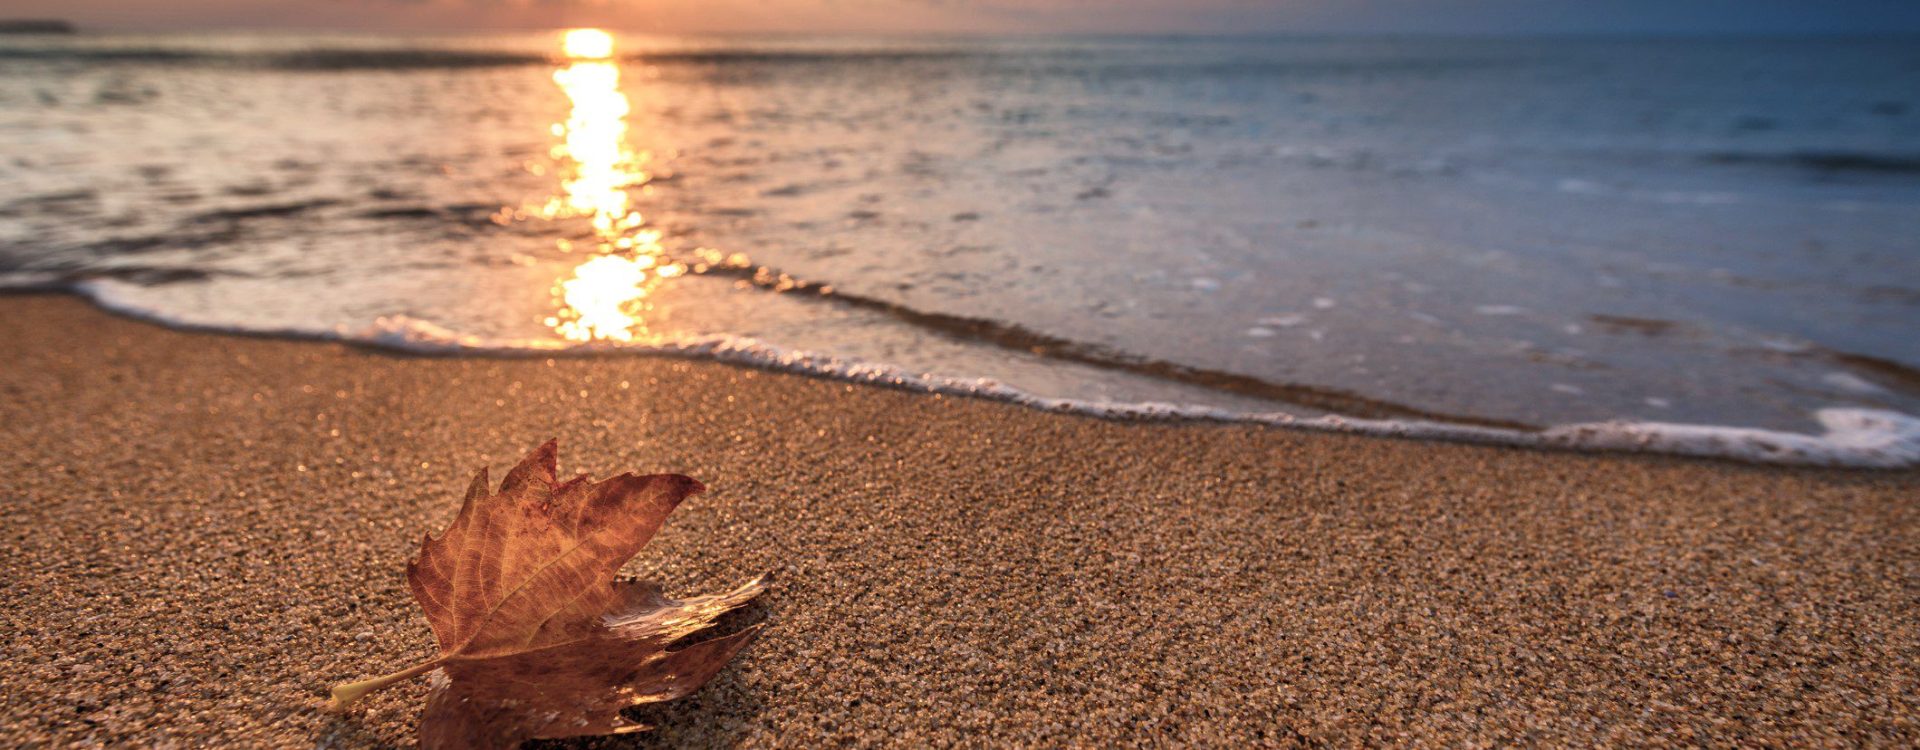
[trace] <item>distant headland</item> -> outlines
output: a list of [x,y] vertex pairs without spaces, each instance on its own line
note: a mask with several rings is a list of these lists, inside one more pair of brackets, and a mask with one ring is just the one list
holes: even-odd
[[55,19],[22,19],[16,20],[0,19],[0,34],[72,34],[77,32],[77,28],[71,22]]

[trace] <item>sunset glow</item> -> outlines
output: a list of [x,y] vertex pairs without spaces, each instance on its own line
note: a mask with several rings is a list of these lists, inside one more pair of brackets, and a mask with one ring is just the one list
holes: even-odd
[[555,72],[554,79],[572,101],[571,115],[562,127],[564,141],[554,154],[573,163],[572,175],[563,185],[568,206],[578,214],[592,216],[597,231],[607,234],[630,217],[627,185],[644,182],[647,176],[636,168],[636,159],[627,147],[627,116],[631,106],[619,89],[619,69],[610,62],[578,62]]
[[560,323],[556,330],[571,339],[580,340],[602,339],[624,341],[631,340],[638,321],[630,307],[646,296],[649,277],[639,260],[606,254],[589,260],[576,267],[573,277],[560,282],[562,301],[573,318]]
[[659,232],[644,228],[644,217],[632,209],[629,190],[645,184],[650,176],[641,168],[649,155],[634,152],[628,140],[630,101],[620,89],[620,67],[607,59],[613,55],[613,36],[598,29],[574,29],[562,35],[561,49],[569,61],[552,76],[571,103],[569,117],[553,129],[559,140],[550,154],[562,163],[562,192],[538,211],[545,218],[589,217],[596,237],[595,256],[575,266],[571,276],[555,281],[554,292],[559,310],[545,322],[566,339],[630,341],[643,326],[644,301],[660,280],[677,275],[681,269],[670,264],[663,266]]

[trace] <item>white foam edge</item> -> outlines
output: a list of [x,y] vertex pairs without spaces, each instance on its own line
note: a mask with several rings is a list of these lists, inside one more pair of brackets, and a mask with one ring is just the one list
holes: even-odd
[[357,343],[419,354],[527,357],[556,354],[625,353],[704,359],[925,392],[993,399],[1039,409],[1114,419],[1209,421],[1259,424],[1303,430],[1567,450],[1668,454],[1768,464],[1854,468],[1903,468],[1920,466],[1920,418],[1896,411],[1854,408],[1823,408],[1813,414],[1825,431],[1813,434],[1754,428],[1665,422],[1613,421],[1558,425],[1538,432],[1418,420],[1370,419],[1336,416],[1305,417],[1281,412],[1238,412],[1212,407],[1155,402],[1123,403],[1040,396],[987,378],[967,379],[913,372],[891,365],[786,349],[748,337],[714,335],[663,344],[492,339],[458,333],[430,322],[402,315],[383,317],[360,330],[251,329],[209,324],[168,315],[118,298],[110,285],[83,281],[69,287],[103,308],[125,316],[181,329]]

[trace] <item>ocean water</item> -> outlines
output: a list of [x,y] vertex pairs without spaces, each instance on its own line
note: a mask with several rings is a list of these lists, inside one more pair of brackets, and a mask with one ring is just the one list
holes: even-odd
[[102,36],[0,38],[0,287],[72,289],[114,309],[177,325],[332,338],[425,351],[700,356],[1108,414],[1196,416],[1487,440],[1859,465],[1920,463],[1920,216],[1920,40],[1506,39],[1054,39],[690,38],[543,33],[488,37]]

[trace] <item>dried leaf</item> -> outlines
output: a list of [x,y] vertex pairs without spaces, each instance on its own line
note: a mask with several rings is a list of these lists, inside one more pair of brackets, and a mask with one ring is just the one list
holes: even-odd
[[621,709],[685,696],[712,677],[758,633],[758,627],[669,651],[668,645],[711,627],[724,614],[742,606],[766,588],[758,579],[728,593],[675,602],[648,583],[615,581],[617,570],[647,544],[680,501],[705,489],[697,481],[681,475],[622,475],[595,484],[585,474],[562,483],[556,480],[556,444],[550,440],[508,473],[497,493],[490,494],[486,469],[479,471],[453,524],[438,537],[428,536],[407,571],[411,589],[426,613],[441,650],[437,658],[382,677],[334,687],[333,706],[340,709],[369,692],[432,671],[432,688],[421,723],[421,745],[427,748],[512,747],[527,739],[638,731],[647,728],[621,719]]

